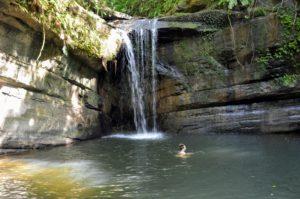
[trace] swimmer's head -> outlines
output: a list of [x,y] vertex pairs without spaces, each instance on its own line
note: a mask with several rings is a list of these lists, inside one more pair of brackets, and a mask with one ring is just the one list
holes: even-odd
[[186,146],[183,144],[179,144],[179,149],[180,151],[185,150],[186,150]]

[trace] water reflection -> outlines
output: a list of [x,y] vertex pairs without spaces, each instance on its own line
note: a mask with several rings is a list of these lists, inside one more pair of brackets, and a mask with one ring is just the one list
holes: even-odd
[[0,161],[0,198],[26,198],[28,197],[27,190],[27,185],[25,182],[18,178],[16,178],[16,175],[21,172],[24,171],[24,165],[20,162],[12,162],[6,159],[4,159]]
[[6,159],[8,158],[0,160],[0,198],[76,198],[93,197],[98,196],[100,192],[103,194],[111,194],[119,191],[117,187],[112,185],[108,186],[105,185],[109,178],[109,172],[101,170],[98,164],[97,168],[91,161],[79,161],[57,162],[50,162],[41,160],[29,159]]

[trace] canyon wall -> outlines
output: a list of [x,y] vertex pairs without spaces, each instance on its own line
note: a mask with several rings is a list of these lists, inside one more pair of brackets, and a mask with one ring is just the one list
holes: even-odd
[[[100,137],[110,129],[110,121],[102,107],[105,102],[105,98],[99,95],[100,91],[98,84],[103,73],[103,68],[101,60],[89,55],[70,50],[66,56],[64,41],[50,29],[38,22],[28,13],[23,12],[13,1],[1,1],[0,18],[0,104],[1,108],[0,115],[0,148],[37,148],[45,146],[66,144],[78,140],[82,140]],[[102,27],[107,27],[104,31],[113,30],[99,18]],[[115,41],[109,38],[111,43],[118,42],[120,47],[120,37],[115,37]],[[99,19],[96,16],[90,21]]]
[[298,65],[300,58],[299,53],[291,53],[291,56],[285,55],[274,58],[280,48],[285,48],[288,39],[284,36],[285,30],[276,13],[270,13],[250,18],[239,12],[235,12],[229,17],[226,12],[218,11],[204,11],[184,16],[163,18],[159,27],[158,62],[157,67],[159,74],[159,87],[157,91],[158,105],[157,110],[159,118],[160,127],[163,131],[179,133],[187,133],[191,132],[204,133],[273,133],[294,132],[300,130],[300,84],[298,76]]

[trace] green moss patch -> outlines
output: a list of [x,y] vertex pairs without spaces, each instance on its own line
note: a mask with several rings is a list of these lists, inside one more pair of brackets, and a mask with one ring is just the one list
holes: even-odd
[[18,0],[17,2],[22,10],[31,15],[36,20],[52,31],[57,34],[64,43],[63,52],[67,53],[69,47],[73,50],[80,50],[85,52],[89,55],[106,61],[114,59],[121,44],[121,36],[113,29],[105,23],[105,21],[98,16],[91,12],[89,12],[84,9],[73,0],[37,0],[33,1],[27,0]]

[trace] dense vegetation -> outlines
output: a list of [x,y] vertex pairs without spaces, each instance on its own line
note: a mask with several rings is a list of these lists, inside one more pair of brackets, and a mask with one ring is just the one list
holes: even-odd
[[262,54],[258,59],[258,60],[263,66],[267,67],[270,63],[274,62],[278,62],[284,65],[291,65],[294,67],[292,71],[289,71],[289,73],[282,76],[277,79],[280,85],[287,86],[295,86],[300,79],[300,63],[296,60],[300,53],[300,19],[297,15],[297,11],[289,8],[282,8],[277,11],[278,17],[282,27],[283,31],[282,39],[283,43],[275,49],[268,49],[264,52]]
[[76,0],[78,3],[87,9],[96,12],[101,15],[102,15],[101,11],[103,7],[107,6],[114,10],[129,14],[129,15],[136,16],[140,16],[153,17],[166,14],[176,7],[176,5],[180,3],[181,0]]
[[112,8],[122,12],[128,13],[133,15],[144,16],[153,17],[166,14],[173,10],[176,6],[176,5],[180,3],[181,0],[105,0],[108,6],[112,7]]
[[230,9],[230,10],[240,6],[248,6],[254,4],[254,0],[75,0],[84,7],[88,9],[101,14],[101,8],[108,6],[114,10],[129,14],[129,15],[136,16],[153,17],[162,16],[170,14],[174,14],[180,7],[187,7],[201,4],[207,8],[212,7],[210,8],[220,7]]

